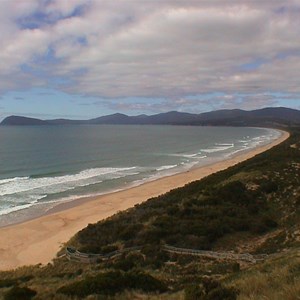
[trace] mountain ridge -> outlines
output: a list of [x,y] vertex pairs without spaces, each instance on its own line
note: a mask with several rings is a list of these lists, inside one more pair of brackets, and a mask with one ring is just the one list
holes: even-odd
[[277,124],[289,126],[291,125],[300,124],[300,111],[298,110],[284,107],[268,107],[249,111],[238,109],[231,109],[219,110],[197,114],[183,112],[173,111],[151,115],[144,115],[130,116],[120,113],[116,113],[86,120],[55,119],[45,120],[15,115],[7,117],[0,123],[0,125],[13,126],[44,125],[102,125],[106,124],[115,125],[181,125],[224,126],[273,126]]

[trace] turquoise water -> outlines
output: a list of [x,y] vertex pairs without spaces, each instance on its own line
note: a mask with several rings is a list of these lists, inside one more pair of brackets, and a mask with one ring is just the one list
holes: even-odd
[[270,142],[279,136],[280,132],[271,129],[215,127],[164,126],[103,126],[39,126],[17,127],[0,127],[0,225],[22,221],[28,218],[42,214],[50,208],[64,201],[68,201],[85,196],[102,194],[140,184],[144,182],[183,171],[191,168],[196,165],[203,165],[227,158],[241,152]]

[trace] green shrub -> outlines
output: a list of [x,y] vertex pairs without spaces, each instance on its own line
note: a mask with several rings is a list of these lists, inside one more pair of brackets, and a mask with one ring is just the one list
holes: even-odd
[[185,300],[236,300],[237,298],[237,292],[235,289],[222,286],[222,284],[216,281],[209,278],[203,278],[202,283],[202,287],[198,284],[189,285],[185,290]]
[[278,189],[278,184],[274,182],[270,181],[266,181],[264,182],[260,185],[260,189],[264,192],[268,194],[274,192],[276,192]]
[[117,293],[122,291],[122,287],[124,284],[122,273],[118,272],[107,272],[109,273],[100,274],[95,277],[88,277],[83,280],[64,286],[58,289],[58,293],[66,294],[67,295],[81,297],[85,297],[92,294],[96,294],[113,295]]
[[167,291],[167,287],[164,283],[150,275],[141,272],[135,273],[131,272],[126,274],[125,277],[129,287],[133,289],[141,290],[145,292],[163,292]]
[[109,295],[112,296],[123,291],[127,289],[134,289],[141,290],[147,292],[163,292],[167,290],[167,288],[165,284],[152,276],[144,273],[122,273],[119,271],[114,271],[100,274],[94,277],[88,277],[83,280],[64,286],[58,289],[57,293],[60,293],[71,296],[84,297],[93,294]]
[[17,280],[11,279],[1,279],[0,282],[0,288],[9,287],[10,287],[16,284],[17,282]]
[[235,289],[231,288],[224,287],[222,286],[218,286],[220,287],[211,290],[203,299],[204,300],[236,300],[237,298],[237,292]]
[[35,277],[32,275],[25,275],[27,276],[22,276],[17,279],[21,282],[27,282],[33,279]]
[[205,294],[207,294],[211,291],[220,287],[222,285],[219,282],[214,280],[210,278],[203,278],[202,280],[202,284],[204,288],[205,292]]
[[113,265],[114,268],[117,269],[124,271],[128,271],[135,267],[135,262],[130,259],[128,259],[124,258],[126,259],[121,259],[114,264]]
[[11,288],[6,294],[5,293],[4,300],[29,300],[33,298],[37,293],[33,290],[29,288],[25,287],[13,286],[15,287]]
[[278,226],[277,222],[272,219],[269,217],[265,217],[263,220],[263,221],[266,227],[267,226],[269,228],[276,228]]
[[191,300],[202,299],[204,295],[204,291],[203,290],[199,285],[193,284],[194,285],[190,285],[185,288],[185,300]]
[[119,249],[118,248],[116,245],[106,245],[108,246],[103,246],[101,249],[101,254],[107,254],[115,251]]

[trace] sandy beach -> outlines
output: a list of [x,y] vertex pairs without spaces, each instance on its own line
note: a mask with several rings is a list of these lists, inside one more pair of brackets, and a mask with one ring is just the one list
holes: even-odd
[[188,183],[202,178],[211,174],[227,168],[267,150],[287,139],[289,134],[284,131],[280,138],[269,144],[241,154],[227,160],[215,163],[215,164],[190,170],[189,171],[152,181],[139,186],[122,191],[91,198],[85,198],[78,201],[62,204],[48,214],[43,216],[23,223],[0,228],[0,270],[6,270],[26,265],[42,263],[43,264],[49,263],[64,244],[77,232],[88,225],[110,216],[117,212],[125,210],[152,197],[165,193],[172,189],[183,186]]

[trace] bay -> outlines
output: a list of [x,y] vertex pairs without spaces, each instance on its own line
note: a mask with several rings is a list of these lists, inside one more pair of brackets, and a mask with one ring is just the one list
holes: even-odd
[[22,221],[42,214],[59,203],[76,199],[82,197],[103,194],[141,184],[145,182],[187,170],[193,167],[205,165],[231,157],[241,152],[269,143],[280,136],[280,132],[272,129],[256,128],[215,127],[171,126],[108,125],[94,126],[44,126],[0,127],[0,226]]

